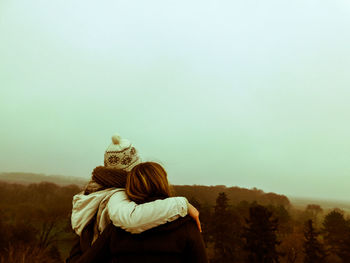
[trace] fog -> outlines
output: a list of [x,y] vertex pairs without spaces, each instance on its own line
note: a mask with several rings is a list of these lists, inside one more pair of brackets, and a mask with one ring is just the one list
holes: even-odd
[[103,154],[115,132],[131,140],[144,159],[161,162],[169,173],[169,180],[175,184],[196,184],[253,187],[286,195],[328,199],[350,200],[348,193],[350,162],[349,118],[350,50],[350,4],[346,0],[318,1],[313,0],[219,1],[150,1],[144,2],[122,1],[34,1],[3,0],[0,4],[0,172],[29,172],[89,177],[94,166],[103,165]]

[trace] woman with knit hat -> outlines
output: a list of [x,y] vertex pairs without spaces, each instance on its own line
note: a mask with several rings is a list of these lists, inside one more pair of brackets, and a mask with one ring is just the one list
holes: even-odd
[[142,161],[136,149],[127,139],[123,139],[118,135],[112,136],[112,142],[107,149],[104,156],[104,166],[100,166],[95,168],[92,173],[92,178],[83,191],[73,197],[73,206],[71,218],[72,227],[75,232],[81,239],[73,248],[67,262],[74,262],[85,251],[90,247],[111,221],[114,225],[123,229],[131,233],[140,233],[189,214],[197,221],[198,228],[200,228],[199,215],[198,211],[183,197],[173,197],[142,204],[138,204],[130,200],[126,194],[124,189],[128,172],[135,166]]

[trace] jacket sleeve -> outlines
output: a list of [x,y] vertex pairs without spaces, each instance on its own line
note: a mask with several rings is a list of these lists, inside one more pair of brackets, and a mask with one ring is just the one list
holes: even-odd
[[188,238],[186,243],[185,254],[186,261],[184,262],[193,263],[209,263],[204,242],[202,236],[194,222],[194,221],[187,223],[186,235]]
[[168,222],[172,221],[182,216],[182,217],[186,216],[188,207],[186,198],[182,197],[174,197],[141,204],[137,204],[134,202],[129,200],[124,191],[119,191],[112,195],[107,204],[108,213],[111,220],[114,225],[132,233],[140,233],[147,230]]

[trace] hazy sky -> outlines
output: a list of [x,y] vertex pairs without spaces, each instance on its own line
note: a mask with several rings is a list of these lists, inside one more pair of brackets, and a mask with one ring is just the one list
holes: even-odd
[[244,0],[239,1],[205,0],[149,1],[33,0],[29,1],[1,0],[0,5],[0,172],[17,171],[89,177],[94,166],[103,164],[103,154],[110,142],[111,135],[116,132],[131,140],[146,160],[160,161],[168,170],[170,181],[175,184],[195,184],[236,186],[260,189],[288,195],[350,200],[350,119],[350,4],[348,0]]

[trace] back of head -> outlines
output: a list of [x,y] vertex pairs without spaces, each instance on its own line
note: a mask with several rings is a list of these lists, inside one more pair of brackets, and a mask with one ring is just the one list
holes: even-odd
[[131,170],[127,177],[126,188],[126,192],[129,198],[133,201],[137,203],[142,203],[150,201],[157,199],[161,199],[166,198],[172,195],[170,186],[167,179],[167,174],[164,168],[160,164],[153,162],[145,162],[137,165]]
[[104,157],[104,166],[107,168],[117,169],[121,170],[130,171],[133,167],[141,162],[140,157],[136,149],[128,139],[122,138],[118,134],[112,135],[112,143],[108,147],[105,152]]
[[84,192],[86,195],[94,192],[108,188],[114,187],[119,188],[124,188],[127,174],[133,167],[141,162],[141,159],[136,149],[128,139],[122,138],[117,134],[112,135],[112,142],[107,148],[104,154],[104,166],[100,166],[95,168],[92,173],[92,178],[89,182],[85,187]]

